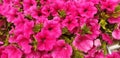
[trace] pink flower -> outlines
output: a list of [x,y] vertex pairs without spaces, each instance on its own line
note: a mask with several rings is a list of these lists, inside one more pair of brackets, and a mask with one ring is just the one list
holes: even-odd
[[[17,24],[13,32],[15,35],[19,35],[22,34],[24,37],[26,37],[26,38],[30,38],[30,35],[33,34],[34,32],[33,32],[34,22],[33,21],[27,21],[27,20],[24,21],[24,20],[21,19],[20,21],[16,21],[16,23]],[[17,23],[17,22],[19,22]],[[18,23],[20,23],[18,24]]]
[[94,42],[94,45],[97,47],[101,46],[101,44],[100,39],[96,39]]
[[120,58],[120,53],[116,52],[111,53],[113,54],[109,54],[105,57],[108,58]]
[[[33,30],[34,25],[34,21],[29,21],[31,22],[25,22],[23,26],[23,34],[26,38],[30,38],[30,35],[34,33]],[[21,29],[22,29],[22,28],[21,27]]]
[[48,19],[46,17],[42,16],[38,18],[35,23],[38,24],[42,23],[44,25],[46,21],[47,23]]
[[31,8],[29,11],[29,16],[30,14],[33,18],[38,19],[42,16],[47,17],[42,13],[41,9],[40,9],[35,6],[36,7]]
[[27,10],[31,8],[37,4],[35,0],[23,0],[24,11],[25,10]]
[[45,5],[41,10],[41,12],[43,15],[48,17],[50,14],[53,14],[54,10],[51,5]]
[[54,13],[57,13],[59,9],[60,10],[65,8],[65,6],[64,8],[65,4],[63,1],[59,0],[55,0],[51,6],[52,7],[54,8]]
[[0,9],[1,7],[0,12],[1,14],[5,16],[6,16],[8,12],[9,12],[11,8],[10,4],[4,3],[1,5],[0,3]]
[[114,11],[116,6],[117,6],[118,2],[118,0],[107,0],[105,1],[101,1],[101,8],[104,9],[108,10],[109,11]]
[[0,46],[0,57],[3,58],[8,58],[7,52],[4,52],[4,51],[6,47],[4,46]]
[[77,10],[76,3],[75,5],[73,1],[69,1],[66,3],[65,4],[64,10],[65,10],[67,15],[73,15],[73,16],[78,14],[79,13],[75,10]]
[[6,4],[7,2],[8,4],[12,1],[8,0],[4,0],[2,1]]
[[102,39],[108,43],[108,44],[112,44],[113,42],[109,35],[107,33],[103,33],[102,35]]
[[22,7],[20,3],[22,1],[20,0],[12,0],[11,2],[13,3],[13,7],[17,7],[15,8],[20,7],[21,8]]
[[42,53],[37,51],[33,51],[30,53],[26,54],[26,58],[40,58],[42,54]]
[[6,14],[7,20],[7,21],[13,23],[14,20],[18,18],[19,13],[20,14],[17,9],[11,8],[10,9]]
[[94,58],[105,58],[104,53],[101,51],[97,51],[99,52],[96,52],[94,56],[96,57]]
[[113,38],[119,40],[120,40],[120,29],[115,29],[112,33]]
[[94,7],[94,3],[90,2],[85,2],[87,3],[81,3],[80,8],[78,8],[78,11],[79,13],[82,17],[91,18],[97,13],[97,10],[95,6]]
[[84,36],[77,35],[74,40],[73,43],[74,46],[79,50],[86,52],[88,52],[88,50],[90,50],[93,46],[93,40],[91,40],[87,38]]
[[85,17],[80,17],[79,20],[79,26],[81,27],[85,25],[87,20]]
[[53,37],[55,36],[51,36],[48,32],[43,31],[45,32],[39,32],[35,37],[38,43],[37,46],[37,48],[41,51],[45,50],[48,51],[52,49],[53,49],[53,47],[56,43],[56,38]]
[[99,4],[100,0],[86,0],[86,2],[93,2],[95,4]]
[[99,36],[100,32],[99,28],[100,30],[100,25],[98,24],[98,20],[94,19],[87,19],[86,22],[87,23],[83,25],[86,25],[87,28],[82,27],[84,26],[80,27],[83,28],[83,30],[80,32],[84,31],[84,29],[88,29],[87,31],[90,33],[86,33],[83,35],[90,39],[94,40],[95,39]]
[[75,17],[71,15],[69,16],[68,16],[64,19],[66,20],[63,20],[62,24],[63,26],[68,28],[69,31],[71,31],[76,27],[78,26],[78,22],[77,19],[73,18]]
[[31,42],[30,38],[26,38],[22,35],[17,36],[17,40],[16,38],[17,43],[21,48],[24,52],[25,53],[30,53],[31,51],[32,46],[28,44],[32,43]]
[[110,18],[109,17],[108,22],[112,24],[113,23],[120,23],[120,18]]
[[19,25],[23,24],[29,20],[25,19],[24,20],[24,15],[20,13],[19,15],[13,22],[16,27]]
[[8,58],[21,58],[22,56],[22,52],[16,47],[12,45],[8,45],[10,46],[7,46],[3,52],[7,54],[8,56]]
[[[54,38],[58,38],[62,33],[60,24],[57,22],[56,21],[48,21],[44,24],[43,30],[42,30],[43,32],[45,31],[45,32],[48,32],[50,34],[55,37]],[[55,36],[54,36],[55,35]]]
[[41,58],[53,58],[51,54],[52,53],[45,52],[44,50],[44,54],[43,52]]
[[97,50],[93,48],[93,49],[89,51],[88,55],[85,56],[85,58],[105,58],[105,56],[102,50]]
[[72,52],[72,47],[66,43],[65,42],[64,40],[58,40],[56,44],[54,50],[53,48],[53,53],[52,54],[53,58],[71,58]]

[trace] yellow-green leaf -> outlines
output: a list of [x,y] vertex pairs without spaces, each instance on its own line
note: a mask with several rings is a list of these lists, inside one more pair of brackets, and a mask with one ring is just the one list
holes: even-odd
[[83,36],[85,34],[91,34],[92,33],[87,25],[84,25],[82,28],[82,32]]
[[65,18],[66,16],[66,12],[63,10],[58,10],[58,13],[61,18]]
[[115,12],[120,12],[120,5],[119,5],[115,8]]
[[101,19],[99,25],[100,23],[100,25],[103,29],[107,29],[106,28],[105,26],[107,25],[107,23],[104,19]]
[[43,27],[43,24],[36,24],[33,28],[34,33],[35,32],[39,32]]

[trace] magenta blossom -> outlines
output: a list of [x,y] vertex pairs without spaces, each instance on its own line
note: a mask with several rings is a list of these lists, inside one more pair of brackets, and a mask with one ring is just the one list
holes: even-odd
[[26,54],[26,58],[40,58],[42,54],[39,52],[35,51],[31,51],[31,53]]
[[17,19],[19,14],[20,14],[17,9],[12,8],[6,13],[7,21],[13,23],[14,20]]
[[109,11],[114,11],[116,6],[117,6],[118,2],[118,0],[107,0],[105,1],[101,1],[101,8],[104,9],[108,10]]
[[95,6],[94,7],[94,3],[90,2],[85,2],[87,3],[81,3],[80,8],[78,8],[79,13],[82,17],[91,18],[97,13],[97,10]]
[[46,50],[47,51],[51,50],[52,48],[53,50],[53,47],[56,43],[56,38],[53,37],[55,36],[50,36],[52,35],[47,32],[40,32],[38,33],[37,34],[35,37],[38,43],[37,46],[40,51]]
[[108,22],[112,24],[116,23],[120,23],[119,20],[120,22],[120,17],[118,18],[110,18],[109,17]]
[[109,35],[105,33],[102,34],[102,39],[108,43],[108,44],[112,44],[113,42]]
[[94,46],[98,47],[102,45],[101,44],[100,39],[96,39],[95,41],[94,39]]
[[64,27],[67,27],[69,31],[71,31],[76,27],[78,26],[78,20],[76,19],[71,15],[69,17],[68,15],[64,21],[63,19],[63,23],[62,23]]
[[111,54],[109,54],[105,57],[108,58],[120,58],[120,53],[118,52],[114,52]]
[[86,52],[88,52],[88,50],[90,50],[93,46],[93,40],[86,38],[85,36],[77,35],[75,38],[74,42],[73,40],[73,45],[79,50]]
[[86,58],[105,58],[105,56],[102,50],[96,50],[96,48],[92,48],[85,57]]
[[31,42],[31,40],[30,39],[23,36],[24,35],[20,35],[16,37],[18,38],[16,40],[18,44],[24,52],[25,53],[30,53],[31,51],[32,46],[28,44],[32,43]]
[[[7,54],[6,55],[9,57],[7,58],[21,58],[22,56],[22,52],[19,50],[20,49],[12,45],[8,45],[10,46],[7,46],[3,52]],[[5,57],[5,54],[4,55]],[[4,57],[3,56],[3,58],[4,58]]]
[[[83,35],[90,39],[94,40],[95,39],[99,36],[100,32],[99,28],[100,30],[100,25],[98,24],[98,20],[92,19],[88,19],[87,21],[86,19],[86,24],[83,24],[87,26],[86,27],[89,29],[87,31],[89,32],[86,34]],[[87,29],[82,26],[81,28],[85,29]],[[97,28],[94,28],[95,27]],[[83,31],[83,30],[82,29],[82,31]]]
[[55,46],[54,50],[53,48],[53,53],[52,54],[53,58],[70,58],[72,54],[72,47],[66,43],[65,42],[64,40],[58,40],[56,45]]
[[[44,32],[44,31],[47,32],[55,37],[54,38],[58,38],[62,33],[60,24],[57,22],[56,21],[47,21],[47,22],[45,22],[44,26],[42,31]],[[54,35],[55,35],[55,36]]]
[[120,40],[120,29],[115,29],[112,33],[113,38],[119,40]]
[[25,10],[27,10],[31,8],[35,5],[37,4],[35,0],[23,0],[24,11]]

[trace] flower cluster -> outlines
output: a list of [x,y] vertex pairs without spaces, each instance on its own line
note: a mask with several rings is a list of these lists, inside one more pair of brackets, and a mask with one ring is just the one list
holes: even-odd
[[119,43],[120,39],[120,0],[0,0],[0,58],[120,58],[120,50],[114,51],[111,53],[108,52],[107,47],[116,43],[116,42]]

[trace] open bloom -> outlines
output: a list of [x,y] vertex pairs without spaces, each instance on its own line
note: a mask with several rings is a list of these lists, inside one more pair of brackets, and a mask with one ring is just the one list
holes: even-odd
[[53,48],[53,53],[52,54],[53,58],[70,58],[72,54],[72,47],[66,43],[65,42],[64,40],[58,40],[56,45],[55,46],[54,50]]
[[77,35],[75,38],[74,42],[73,40],[73,45],[79,50],[86,52],[88,52],[88,50],[90,50],[93,46],[93,40],[86,38],[85,36]]
[[[62,34],[61,27],[60,24],[57,22],[56,21],[48,21],[44,24],[43,30],[42,30],[43,32],[47,32],[55,37],[54,38],[57,38],[60,37],[60,35]],[[54,35],[55,35],[55,36]]]
[[102,35],[102,39],[108,43],[108,44],[112,44],[113,41],[112,40],[108,34],[104,33]]
[[54,45],[56,44],[56,38],[53,37],[55,36],[51,36],[48,32],[40,32],[35,36],[37,41],[38,42],[37,47],[40,51],[46,50],[47,51],[52,50]]
[[92,48],[85,57],[86,58],[105,58],[105,56],[102,50],[96,50],[96,48]]
[[35,52],[36,51],[31,51],[31,53],[26,54],[26,58],[40,58],[42,54],[40,54],[42,53],[37,51]]
[[113,24],[116,23],[120,23],[120,17],[118,18],[110,18],[109,17],[108,22],[112,24],[113,22]]
[[78,22],[77,19],[73,18],[75,17],[71,15],[69,16],[67,16],[65,20],[64,19],[62,23],[63,25],[63,26],[68,28],[69,31],[71,31],[76,27],[78,26]]
[[24,35],[20,35],[16,37],[18,38],[16,40],[18,44],[24,52],[25,53],[30,53],[31,51],[32,46],[28,44],[32,42],[31,41],[30,39],[23,36]]
[[120,52],[114,52],[111,54],[109,54],[105,57],[108,58],[120,58]]
[[23,0],[24,11],[25,10],[27,10],[31,8],[35,5],[37,4],[35,0]]
[[115,29],[112,33],[113,38],[119,40],[120,40],[120,29]]
[[107,0],[103,1],[101,0],[101,8],[104,9],[108,10],[109,11],[114,11],[116,6],[117,6],[118,2],[118,0]]
[[81,3],[80,8],[78,8],[78,11],[82,17],[90,18],[94,16],[97,12],[97,10],[95,6],[94,7],[94,3],[90,2],[85,2],[87,3]]
[[[12,45],[8,45],[10,46],[7,46],[3,52],[5,53],[4,55],[5,57],[5,54],[9,57],[7,58],[21,58],[22,56],[22,52],[16,47]],[[3,58],[4,58],[4,57],[3,56]]]
[[100,30],[100,25],[98,24],[98,20],[92,19],[88,19],[87,21],[86,19],[86,24],[83,24],[85,25],[80,28],[82,29],[81,34],[82,34],[88,38],[94,40],[95,39],[99,36],[100,32],[99,28]]
[[101,46],[101,44],[100,39],[96,39],[94,42],[94,45],[97,47]]

